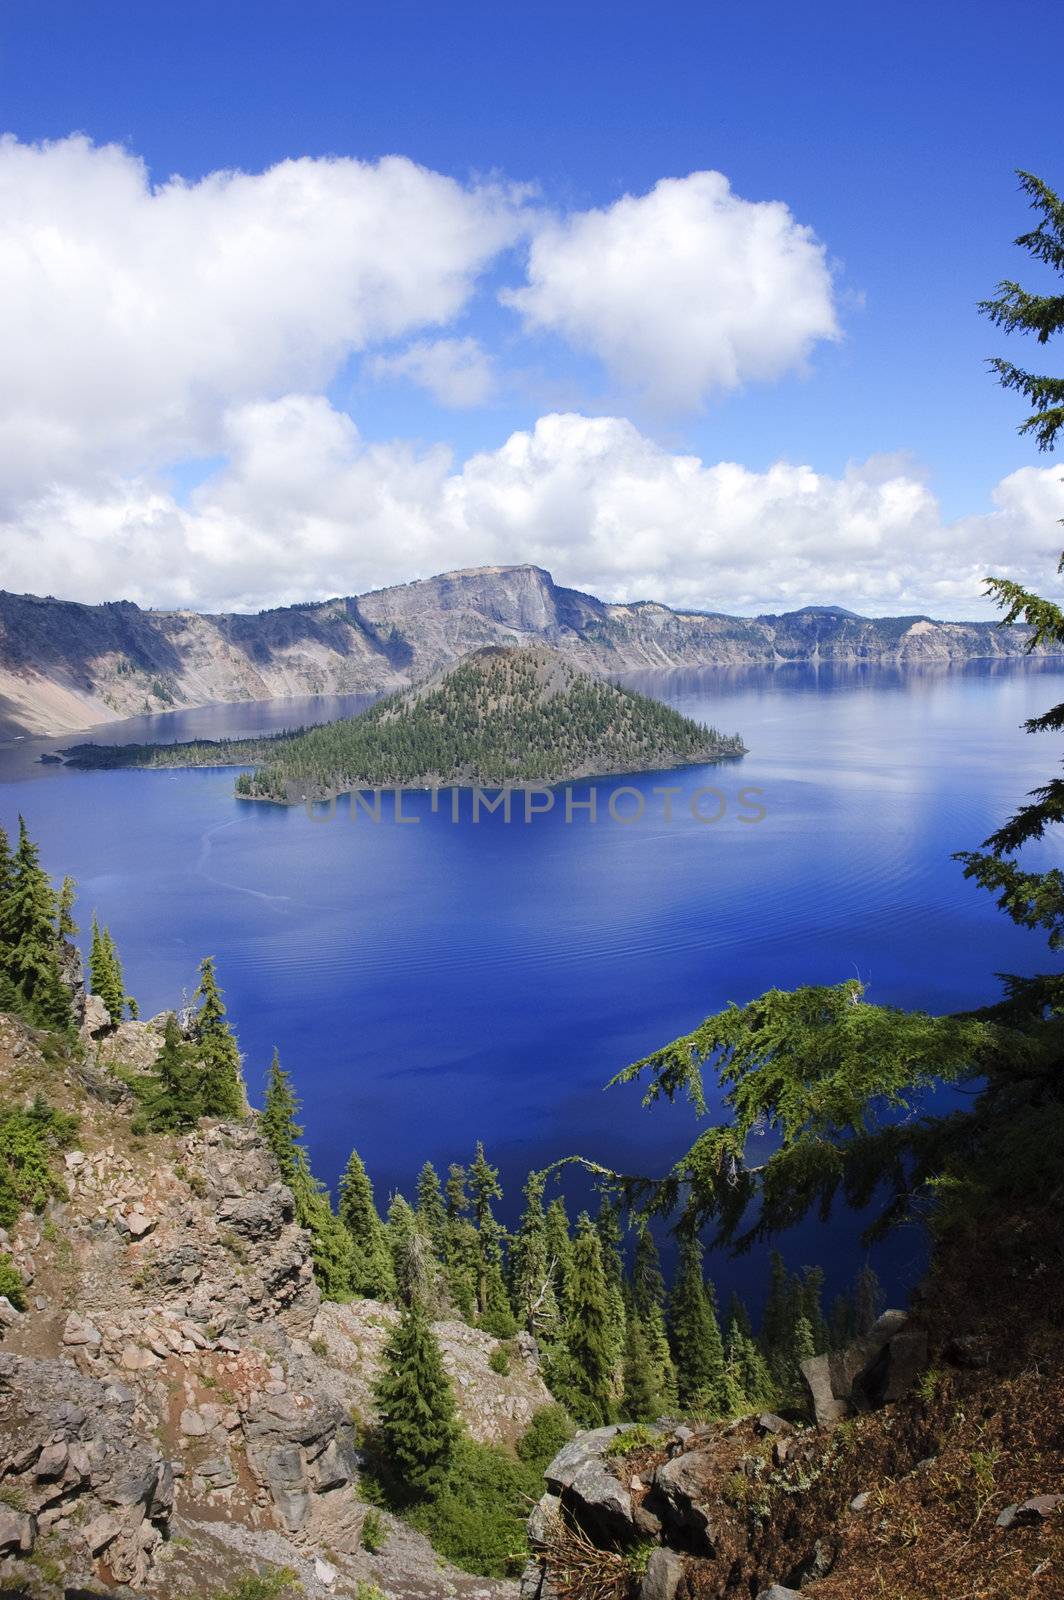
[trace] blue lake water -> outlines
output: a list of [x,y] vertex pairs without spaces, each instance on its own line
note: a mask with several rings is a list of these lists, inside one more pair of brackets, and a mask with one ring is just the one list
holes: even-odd
[[[567,822],[562,801],[525,825],[519,800],[509,825],[500,813],[471,822],[468,793],[453,823],[448,796],[406,798],[411,824],[374,823],[341,800],[333,817],[236,801],[231,771],[81,773],[35,764],[43,743],[26,741],[0,749],[0,819],[10,828],[23,810],[51,871],[78,879],[83,925],[95,907],[116,937],[144,1016],[192,991],[201,955],[215,954],[255,1099],[275,1042],[296,1080],[315,1170],[332,1184],[354,1144],[369,1164],[380,1199],[397,1186],[410,1193],[421,1161],[466,1160],[479,1136],[503,1171],[511,1219],[526,1170],[577,1150],[627,1171],[662,1172],[695,1131],[688,1107],[641,1110],[636,1089],[603,1090],[614,1072],[730,1000],[744,1001],[769,986],[862,978],[872,999],[943,1011],[986,1001],[995,994],[994,972],[1033,970],[1046,961],[1043,940],[1013,927],[949,858],[952,850],[976,845],[1057,762],[1057,740],[1024,735],[1019,724],[1064,695],[1064,661],[920,671],[791,667],[644,675],[629,682],[745,738],[748,756],[725,766],[599,782],[597,823],[578,809]],[[174,738],[291,725],[341,714],[351,701],[320,700],[209,708],[107,728],[102,738]],[[837,1278],[861,1259],[854,1222],[841,1217],[827,1236],[811,1223],[786,1245],[793,1264],[822,1258]],[[916,1272],[922,1247],[916,1234],[900,1234],[875,1260],[893,1286]],[[719,1282],[755,1292],[762,1263],[711,1264]],[[724,815],[714,824],[691,816],[692,795],[710,786],[722,792]],[[618,813],[645,812],[627,825],[609,818],[607,796],[623,784]],[[703,819],[721,810],[721,800],[702,793],[696,803]],[[667,821],[660,785],[678,786]]]

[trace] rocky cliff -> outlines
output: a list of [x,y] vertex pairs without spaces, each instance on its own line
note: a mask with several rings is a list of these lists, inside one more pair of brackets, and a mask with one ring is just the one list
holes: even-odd
[[[492,1599],[514,1587],[453,1570],[406,1523],[376,1511],[384,1537],[362,1540],[368,1508],[359,1492],[360,1428],[372,1418],[371,1385],[394,1310],[373,1301],[323,1306],[314,1281],[308,1237],[295,1223],[292,1199],[252,1117],[240,1123],[203,1123],[189,1135],[136,1135],[131,1128],[132,1097],[110,1067],[136,1071],[152,1060],[162,1039],[158,1023],[127,1022],[110,1032],[91,997],[82,1031],[83,1057],[62,1052],[14,1018],[0,1015],[0,1100],[22,1105],[42,1091],[54,1107],[78,1115],[77,1144],[63,1156],[62,1193],[39,1214],[25,1212],[0,1239],[26,1286],[24,1312],[0,1297],[0,1589],[52,1600],[80,1588],[124,1585],[162,1599],[218,1594],[251,1573],[290,1568],[303,1595],[364,1597],[373,1584],[389,1597]],[[489,1365],[498,1341],[459,1322],[434,1325],[463,1417],[475,1437],[493,1443],[513,1441],[549,1398],[530,1341],[515,1343],[505,1374]]]
[[546,644],[566,653],[574,663],[596,673],[706,665],[775,664],[798,661],[927,663],[1020,655],[1026,642],[1023,628],[1001,631],[992,623],[937,622],[925,617],[864,619],[840,609],[810,608],[778,616],[748,618],[678,611],[654,602],[612,604],[555,584],[549,573],[532,565],[459,571],[358,596],[243,615],[145,611],[126,601],[95,606],[0,592],[0,729],[58,734],[135,714],[227,701],[335,693],[379,693],[409,684],[486,645]]

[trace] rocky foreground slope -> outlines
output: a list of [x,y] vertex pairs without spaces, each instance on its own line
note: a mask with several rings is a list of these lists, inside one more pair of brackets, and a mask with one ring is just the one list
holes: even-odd
[[[134,1069],[155,1056],[162,1036],[153,1024],[130,1022],[94,1041],[95,1003],[90,999],[82,1064],[41,1052],[42,1039],[14,1018],[0,1015],[0,1097],[23,1104],[41,1089],[53,1105],[79,1115],[77,1147],[65,1153],[65,1199],[52,1201],[42,1215],[25,1214],[1,1242],[28,1284],[22,1315],[0,1298],[0,1590],[50,1598],[79,1587],[124,1586],[155,1597],[216,1595],[251,1572],[290,1567],[306,1596],[359,1596],[360,1582],[396,1597],[492,1597],[513,1587],[449,1569],[419,1534],[383,1512],[384,1541],[374,1552],[362,1542],[367,1508],[359,1493],[360,1426],[372,1418],[371,1384],[394,1310],[373,1301],[322,1305],[314,1280],[307,1236],[294,1222],[292,1199],[251,1119],[239,1124],[204,1124],[189,1136],[132,1135],[128,1093],[106,1066],[116,1060]],[[435,1325],[461,1412],[473,1436],[487,1442],[512,1442],[548,1400],[530,1343],[517,1343],[505,1376],[488,1365],[497,1341],[458,1322]]]
[[463,570],[357,596],[269,610],[256,615],[145,611],[128,601],[92,606],[0,591],[0,730],[57,734],[128,716],[216,702],[336,693],[380,693],[409,685],[486,645],[546,644],[562,651],[579,667],[598,673],[704,665],[777,664],[796,661],[932,663],[1019,655],[1027,639],[1023,627],[1002,631],[993,623],[937,622],[925,617],[863,619],[841,609],[815,608],[756,618],[679,611],[655,602],[615,604],[555,584],[549,573],[533,565]]

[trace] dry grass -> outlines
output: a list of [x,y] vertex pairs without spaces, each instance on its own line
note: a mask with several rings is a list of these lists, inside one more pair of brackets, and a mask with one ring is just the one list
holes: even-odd
[[551,1520],[544,1550],[551,1589],[563,1600],[626,1600],[633,1587],[633,1573],[629,1561],[618,1553],[597,1548],[579,1528],[570,1525],[559,1516]]

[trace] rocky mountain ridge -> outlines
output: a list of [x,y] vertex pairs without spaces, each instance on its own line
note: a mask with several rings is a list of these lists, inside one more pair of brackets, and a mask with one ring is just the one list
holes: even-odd
[[408,686],[483,646],[545,644],[565,653],[575,665],[598,674],[687,666],[835,662],[933,663],[1020,655],[1027,640],[1023,627],[1003,631],[991,622],[939,622],[927,617],[861,618],[839,608],[818,607],[752,618],[678,610],[656,602],[613,603],[558,585],[544,569],[528,565],[461,570],[355,596],[272,609],[255,615],[145,610],[125,601],[91,605],[0,591],[0,730],[58,735],[134,715],[214,703],[324,694],[381,693]]
[[[78,1114],[77,1146],[63,1157],[65,1193],[39,1215],[24,1212],[0,1241],[27,1287],[24,1313],[0,1300],[0,1586],[46,1600],[77,1587],[126,1586],[162,1599],[218,1593],[249,1573],[287,1567],[310,1600],[382,1591],[396,1600],[491,1600],[514,1592],[514,1586],[451,1569],[405,1522],[375,1509],[379,1538],[363,1539],[369,1507],[359,1493],[360,1427],[373,1419],[371,1386],[395,1309],[374,1301],[323,1305],[314,1279],[309,1237],[295,1222],[292,1198],[252,1117],[238,1123],[203,1123],[189,1135],[133,1135],[133,1098],[111,1068],[136,1072],[159,1051],[162,1020],[108,1026],[99,1001],[89,996],[82,1028],[83,1060],[54,1058],[34,1031],[12,1016],[0,1015],[0,1096],[24,1104],[41,1090],[53,1106]],[[504,1374],[490,1366],[500,1342],[459,1322],[434,1324],[460,1411],[473,1436],[488,1443],[513,1442],[549,1399],[530,1340],[514,1340]]]

